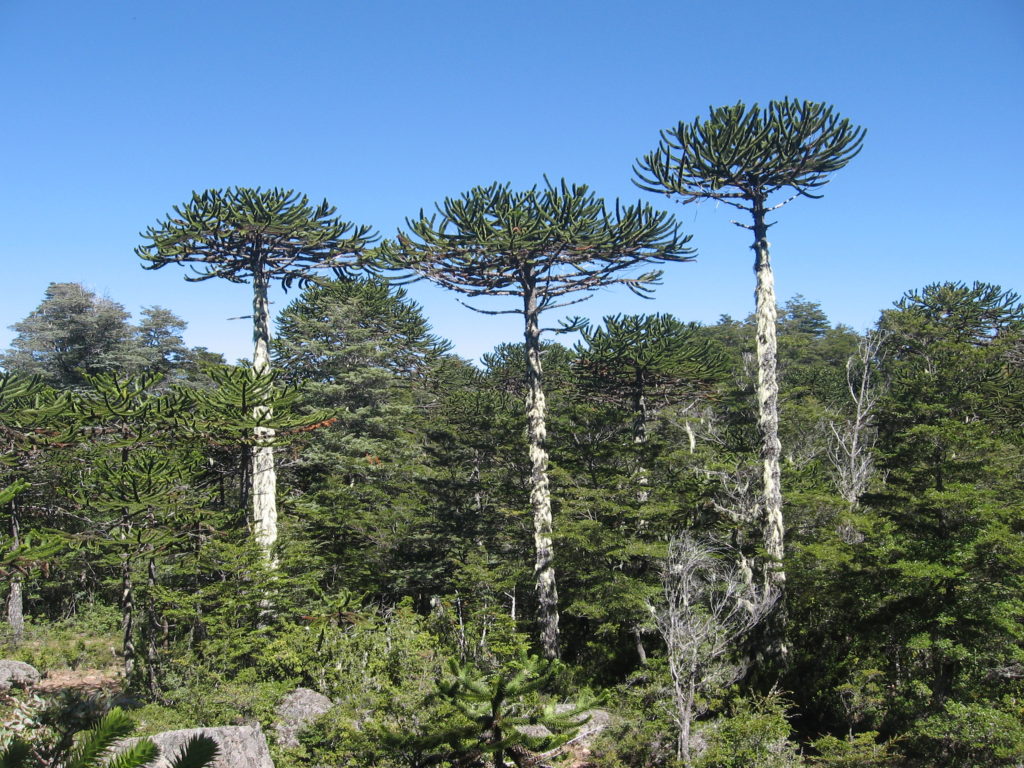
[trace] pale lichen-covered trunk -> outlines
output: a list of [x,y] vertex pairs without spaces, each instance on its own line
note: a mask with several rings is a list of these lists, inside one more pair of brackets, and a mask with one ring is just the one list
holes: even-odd
[[548,658],[557,658],[559,654],[559,619],[552,537],[553,524],[549,482],[547,472],[549,459],[546,447],[546,407],[542,376],[539,319],[535,287],[524,292],[525,342],[527,378],[527,431],[529,456],[531,468],[530,483],[530,498],[534,521],[535,571],[538,606],[538,620],[542,653]]
[[10,641],[12,646],[16,647],[20,645],[23,639],[24,631],[23,590],[21,578],[14,577],[10,583],[7,601],[7,620],[11,635]]
[[[151,554],[148,560],[147,571],[146,620],[145,634],[146,644],[146,678],[148,691],[155,700],[159,700],[160,695],[158,675],[158,669],[159,663],[156,644],[158,627],[156,612],[154,603],[157,579],[155,560]],[[150,552],[153,546],[149,546]]]
[[[644,391],[645,383],[642,371],[637,370],[635,374],[633,397],[633,443],[640,451],[647,441],[647,427],[649,415]],[[646,503],[649,497],[649,480],[648,469],[643,465],[642,461],[637,467],[636,476],[638,489],[637,494],[637,501],[642,504]]]
[[[7,602],[7,621],[11,632],[10,641],[12,646],[17,647],[22,642],[24,631],[23,590],[21,577],[13,575],[10,581]],[[20,546],[20,523],[15,502],[11,501],[11,526],[12,550]]]
[[[255,427],[256,442],[251,451],[251,492],[253,508],[254,537],[271,567],[277,567],[273,549],[277,539],[276,478],[272,443],[275,435],[274,430],[266,427]],[[258,374],[268,374],[271,370],[269,351],[270,344],[268,282],[265,276],[258,273],[253,275],[253,338],[254,342],[253,369]],[[270,417],[269,407],[259,406],[253,411],[256,418]]]
[[763,545],[766,561],[763,566],[764,588],[780,596],[774,616],[771,643],[780,655],[785,655],[784,641],[781,636],[784,628],[784,607],[781,597],[784,593],[785,573],[783,564],[784,550],[784,528],[780,474],[781,445],[779,438],[777,353],[777,309],[763,201],[755,200],[753,208],[756,287],[756,336],[758,425],[762,440],[761,453],[763,467],[762,492],[762,527]]
[[[122,555],[121,562],[121,591],[120,602],[122,614],[122,623],[123,670],[125,679],[131,679],[134,669],[136,651],[134,639],[134,588],[132,576],[132,564],[128,555]],[[128,538],[129,532],[122,530],[121,536],[123,541]]]

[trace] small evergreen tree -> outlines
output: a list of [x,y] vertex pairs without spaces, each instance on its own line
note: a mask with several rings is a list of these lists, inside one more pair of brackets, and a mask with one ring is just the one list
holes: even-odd
[[723,356],[707,338],[699,333],[697,326],[684,324],[672,315],[650,315],[610,316],[604,318],[604,327],[582,330],[583,341],[576,346],[577,359],[576,364],[584,391],[622,403],[633,412],[633,441],[639,445],[645,444],[651,402],[662,405],[697,399],[708,391],[725,373]]
[[[505,768],[508,760],[520,768],[536,764],[538,753],[550,752],[562,745],[587,721],[583,706],[571,707],[559,712],[554,705],[540,706],[535,695],[550,684],[555,670],[552,660],[522,655],[511,671],[502,670],[483,675],[471,665],[449,661],[449,677],[438,681],[437,696],[453,705],[465,720],[445,731],[412,737],[441,760],[467,766],[478,765],[488,756],[494,768]],[[391,734],[389,739],[408,740],[409,735]]]

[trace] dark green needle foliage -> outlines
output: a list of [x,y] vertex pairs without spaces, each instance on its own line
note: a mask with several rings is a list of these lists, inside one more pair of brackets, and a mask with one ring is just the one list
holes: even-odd
[[662,131],[658,148],[644,156],[636,165],[637,183],[642,189],[668,195],[679,195],[684,203],[712,199],[749,210],[780,190],[791,189],[795,194],[815,198],[822,197],[814,191],[829,182],[830,174],[842,168],[859,153],[865,130],[835,113],[829,104],[786,99],[771,101],[765,109],[756,104],[749,108],[741,102],[731,106],[711,108],[708,117],[680,123],[674,128]]
[[583,341],[576,345],[576,366],[582,387],[588,392],[638,411],[649,403],[670,403],[705,395],[727,372],[724,355],[697,325],[684,323],[667,314],[605,316],[603,327],[582,330]]
[[24,630],[24,577],[47,570],[68,541],[63,533],[52,530],[55,526],[49,514],[52,505],[43,468],[51,452],[57,452],[55,446],[73,440],[68,395],[59,393],[45,384],[40,376],[28,376],[15,373],[0,373],[0,510],[0,575],[7,584],[6,612],[12,644],[20,643]]
[[[281,433],[277,438],[277,444],[287,443],[289,435],[309,429],[332,416],[329,411],[318,410],[300,414],[296,412],[301,393],[296,385],[279,383],[282,377],[279,372],[259,373],[253,369],[228,366],[209,366],[203,371],[215,385],[213,389],[196,392],[180,390],[176,393],[183,404],[189,404],[190,413],[177,415],[179,427],[223,444],[251,445],[257,442],[253,435],[256,427],[269,428]],[[269,406],[265,412],[255,409],[258,404]]]
[[570,294],[595,290],[614,284],[624,284],[636,293],[649,294],[661,275],[655,270],[634,276],[621,274],[624,270],[649,263],[693,260],[693,250],[684,245],[691,239],[680,235],[673,218],[646,205],[616,206],[610,212],[603,199],[597,197],[584,185],[570,185],[565,182],[515,193],[507,183],[475,188],[457,198],[447,198],[438,205],[438,215],[408,221],[410,234],[399,234],[397,244],[388,243],[384,249],[394,267],[414,270],[418,275],[471,298],[486,295],[522,297],[534,287],[538,311],[581,301],[583,297],[564,299]]
[[[50,560],[64,547],[64,540],[58,532],[38,530],[29,530],[21,535],[17,519],[11,514],[9,519],[5,521],[4,529],[17,531],[17,536],[0,535],[0,578],[14,582],[19,577],[39,568],[45,568]],[[8,509],[14,498],[29,488],[29,484],[21,478],[5,487],[0,488],[0,508]]]
[[200,281],[216,277],[239,283],[261,280],[279,279],[286,290],[297,280],[301,285],[310,280],[315,269],[333,269],[337,274],[348,276],[357,267],[358,257],[373,239],[369,226],[358,226],[334,216],[336,209],[325,201],[316,206],[305,196],[290,190],[275,188],[267,190],[236,187],[193,194],[189,203],[173,207],[171,215],[141,234],[149,243],[135,249],[147,269],[158,269],[169,264],[189,265],[194,274],[185,280]]

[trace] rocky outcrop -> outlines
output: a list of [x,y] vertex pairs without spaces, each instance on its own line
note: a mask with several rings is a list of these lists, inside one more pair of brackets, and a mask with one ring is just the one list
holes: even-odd
[[[231,726],[190,729],[162,732],[149,737],[160,748],[160,757],[146,768],[169,768],[171,758],[178,754],[189,739],[195,736],[203,735],[213,738],[219,748],[219,753],[210,768],[274,768],[265,736],[259,726]],[[136,739],[125,740],[125,745],[132,744]]]
[[0,661],[0,692],[5,692],[14,687],[20,687],[24,688],[33,686],[39,682],[40,674],[34,667],[24,662],[4,659]]
[[330,699],[319,693],[306,688],[298,688],[285,696],[276,709],[277,719],[274,725],[278,745],[291,748],[299,746],[298,735],[303,728],[315,719],[329,710],[333,705]]

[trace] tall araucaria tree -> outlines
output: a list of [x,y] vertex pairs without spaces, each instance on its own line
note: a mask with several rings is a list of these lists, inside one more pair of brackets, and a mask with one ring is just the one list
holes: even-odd
[[[194,193],[190,201],[173,209],[173,213],[141,234],[149,242],[135,249],[147,269],[158,269],[169,264],[189,265],[195,275],[186,277],[190,282],[221,278],[237,283],[251,282],[253,289],[253,371],[258,375],[270,372],[270,318],[268,290],[271,280],[278,280],[286,291],[294,281],[301,286],[314,281],[315,270],[332,269],[339,277],[355,275],[363,252],[375,238],[369,227],[356,225],[334,216],[336,209],[325,201],[313,206],[306,196],[287,189],[232,188]],[[251,483],[255,538],[273,564],[272,550],[277,538],[276,477],[273,455],[274,431],[268,427],[256,427],[251,460]],[[262,417],[271,418],[265,407],[256,407]]]
[[535,569],[541,649],[549,659],[559,655],[558,603],[552,545],[552,517],[546,441],[546,411],[541,358],[540,314],[585,300],[588,292],[621,283],[640,296],[650,293],[662,274],[655,270],[630,277],[630,269],[649,263],[693,260],[693,249],[686,247],[690,236],[681,236],[673,218],[646,205],[616,206],[611,210],[584,185],[569,185],[565,181],[515,193],[507,183],[475,188],[457,198],[447,198],[437,206],[437,214],[408,221],[409,233],[399,233],[397,240],[381,248],[391,268],[405,269],[470,299],[482,296],[514,297],[522,306],[503,310],[485,310],[466,304],[472,309],[488,314],[519,314],[523,315],[527,380],[526,411],[530,466],[530,498],[534,521]]
[[[784,583],[784,531],[780,477],[781,446],[778,435],[777,310],[767,231],[775,222],[767,222],[768,214],[799,197],[819,198],[815,191],[829,181],[830,174],[844,167],[860,151],[865,130],[835,113],[829,104],[786,99],[769,103],[767,107],[737,105],[713,108],[706,119],[698,118],[662,132],[658,148],[642,157],[635,166],[636,182],[644,190],[678,196],[685,203],[715,199],[749,213],[752,223],[733,222],[752,231],[755,256],[758,381],[757,394],[763,468],[763,506],[761,514],[766,562],[763,570],[766,584],[780,594]],[[773,203],[780,191],[790,196]]]

